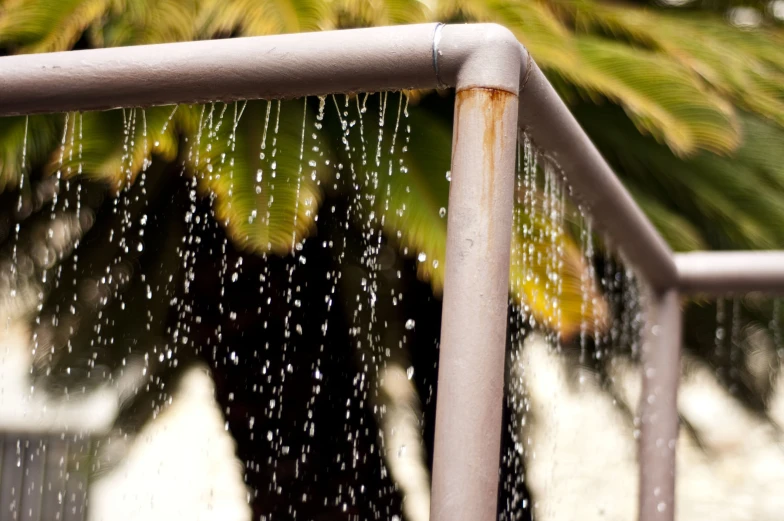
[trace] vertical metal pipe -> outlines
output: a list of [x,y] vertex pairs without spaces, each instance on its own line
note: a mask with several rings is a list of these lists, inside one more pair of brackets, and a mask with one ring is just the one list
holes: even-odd
[[673,521],[675,512],[675,481],[676,449],[679,421],[677,406],[677,394],[680,372],[680,354],[682,319],[678,291],[673,289],[652,294],[648,313],[646,337],[642,351],[642,389],[640,409],[639,484],[639,521]]
[[452,178],[450,190],[437,403],[431,510],[431,521],[494,521],[496,517],[499,470],[510,253],[517,127],[518,96],[499,89],[469,88],[458,92],[456,98],[452,158]]

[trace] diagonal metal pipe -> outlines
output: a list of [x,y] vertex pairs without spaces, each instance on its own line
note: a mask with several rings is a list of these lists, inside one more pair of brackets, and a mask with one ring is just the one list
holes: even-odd
[[447,87],[487,87],[520,94],[519,124],[562,168],[577,197],[599,226],[608,233],[652,287],[663,290],[676,285],[677,275],[670,249],[637,206],[526,51],[508,30],[493,24],[449,25],[420,24],[414,25],[139,46],[2,57],[0,61],[0,116],[50,112],[98,110],[120,107],[202,102],[220,100],[289,98],[345,92]]
[[[448,228],[434,463],[432,511],[434,521],[489,521],[495,518],[500,442],[501,414],[515,152],[518,125],[559,164],[583,207],[608,234],[659,295],[678,285],[678,274],[669,248],[633,201],[528,54],[507,29],[493,24],[459,25],[424,24],[416,25],[67,52],[0,58],[0,116],[222,100],[287,98],[346,92],[454,87],[457,91]],[[673,458],[665,462],[642,460],[644,464],[668,466],[649,484],[673,489],[666,481],[674,475]],[[643,423],[643,440],[659,440],[662,422]],[[641,519],[662,519],[662,514],[641,508]],[[668,379],[678,367],[663,367],[659,374]],[[668,315],[672,314],[671,298],[665,298]],[[678,345],[658,346],[677,353]],[[654,451],[641,447],[643,456]],[[672,519],[671,507],[663,519]],[[663,427],[670,436],[671,423]]]
[[592,218],[597,228],[605,232],[621,250],[626,258],[653,289],[662,292],[677,285],[677,272],[670,248],[636,203],[588,137],[535,63],[531,61],[529,68],[526,72],[525,85],[521,86],[519,124],[533,139],[534,143],[558,164],[573,190],[573,195]]

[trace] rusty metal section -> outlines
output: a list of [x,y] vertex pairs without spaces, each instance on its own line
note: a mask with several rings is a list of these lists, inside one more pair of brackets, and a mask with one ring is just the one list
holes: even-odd
[[501,434],[510,248],[514,191],[518,97],[502,89],[470,88],[457,92],[453,133],[452,178],[450,189],[437,403],[431,514],[432,521],[492,521],[496,519]]

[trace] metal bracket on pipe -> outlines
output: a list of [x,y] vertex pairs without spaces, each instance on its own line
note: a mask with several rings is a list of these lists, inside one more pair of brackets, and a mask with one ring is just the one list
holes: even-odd
[[441,79],[440,74],[438,57],[440,52],[439,47],[441,36],[441,32],[444,25],[443,23],[437,23],[434,30],[433,41],[433,67],[435,74],[438,88],[445,88],[446,86]]

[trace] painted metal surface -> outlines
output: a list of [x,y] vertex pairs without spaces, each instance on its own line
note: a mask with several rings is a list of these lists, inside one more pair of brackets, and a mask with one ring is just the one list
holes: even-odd
[[240,99],[287,98],[345,92],[447,87],[458,89],[454,136],[436,437],[434,464],[432,516],[434,520],[488,520],[495,519],[500,438],[515,140],[518,125],[560,165],[579,202],[655,291],[648,340],[643,354],[644,372],[642,403],[640,516],[644,521],[673,519],[675,441],[677,434],[676,392],[679,373],[680,315],[677,292],[778,291],[784,287],[784,254],[673,254],[621,184],[522,46],[506,28],[492,24],[454,25],[426,24],[58,53],[0,58],[0,116],[7,115]]
[[436,87],[432,58],[433,23],[417,25],[228,39],[12,56],[0,58],[0,115],[99,109],[241,99],[288,98],[330,93]]
[[452,176],[449,198],[448,231],[446,255],[433,465],[431,521],[492,521],[496,519],[501,435],[509,275],[509,261],[514,193],[518,97],[514,94],[495,89],[471,88],[457,92],[453,133]]
[[559,163],[584,208],[609,235],[651,285],[659,289],[676,285],[676,272],[669,248],[636,205],[526,51],[509,30],[496,24],[414,25],[306,33],[4,57],[0,58],[0,116],[20,114],[240,99],[285,98],[346,92],[446,87],[464,88],[481,87],[521,93],[519,122],[533,140]]
[[678,435],[679,419],[677,407],[677,393],[680,374],[680,357],[682,318],[680,306],[680,296],[677,290],[672,289],[664,292],[655,292],[650,296],[645,335],[641,354],[643,371],[640,409],[639,470],[640,474],[639,493],[639,521],[670,521],[674,518],[675,504],[676,448]]
[[655,289],[675,286],[677,276],[670,249],[636,205],[526,51],[510,31],[496,24],[470,24],[456,25],[424,24],[141,46],[6,57],[0,58],[0,116],[20,114],[239,99],[286,98],[346,92],[445,87],[483,87],[521,93],[519,123],[535,142],[558,162],[584,208],[624,251],[627,258]]
[[[292,98],[330,93],[465,86],[480,86],[517,92],[521,46],[508,30],[496,24],[481,24],[446,26],[439,24],[414,25],[279,35],[12,56],[0,58],[0,116],[46,112],[98,110],[120,107],[202,102],[219,100]],[[438,28],[439,44],[434,57],[434,36]],[[441,67],[437,78],[434,69],[434,61]]]
[[677,272],[672,257],[672,251],[632,198],[579,125],[535,63],[531,61],[530,68],[520,94],[520,125],[532,138],[535,144],[539,147],[558,164],[573,190],[573,196],[594,220],[595,228],[607,233],[615,245],[621,249],[625,257],[654,289],[661,290],[676,286]]
[[675,263],[678,269],[679,285],[683,292],[713,295],[722,295],[732,293],[763,292],[769,294],[784,294],[784,251],[716,251],[714,252],[703,252],[681,253],[675,255]]

